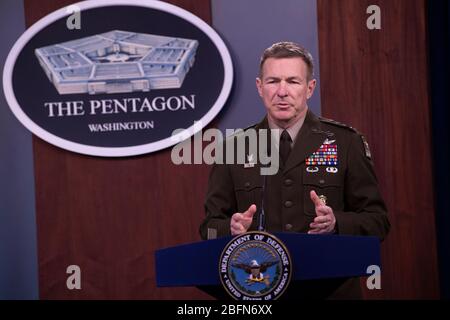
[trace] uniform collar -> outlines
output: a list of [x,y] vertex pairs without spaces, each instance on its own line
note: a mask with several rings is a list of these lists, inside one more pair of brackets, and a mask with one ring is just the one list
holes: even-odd
[[[302,118],[298,119],[298,121],[288,128],[286,129],[291,137],[292,141],[291,147],[293,146],[295,142],[299,132],[305,120],[306,116],[306,113]],[[275,144],[278,148],[279,140],[279,136],[284,129],[280,127],[275,123],[267,118],[268,123],[269,127],[271,130],[275,129],[279,129],[280,131],[275,130],[271,132],[277,132],[276,137],[274,136],[276,142]]]

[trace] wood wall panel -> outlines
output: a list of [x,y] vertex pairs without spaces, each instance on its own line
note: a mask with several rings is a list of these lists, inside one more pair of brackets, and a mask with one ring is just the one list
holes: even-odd
[[[436,249],[431,156],[430,112],[426,42],[426,0],[344,0],[318,0],[318,4],[322,113],[326,117],[350,124],[365,134],[371,147],[382,192],[388,206],[392,228],[387,240],[382,244],[382,290],[365,291],[366,298],[407,299],[428,299],[437,298],[439,294]],[[381,8],[381,30],[369,30],[366,26],[366,8],[374,3]]]
[[[200,240],[198,227],[204,215],[203,205],[209,169],[206,165],[174,166],[170,158],[170,149],[143,156],[123,158],[106,158],[85,156],[57,148],[33,136],[36,194],[36,206],[38,233],[39,285],[41,299],[203,299],[210,297],[194,288],[156,288],[154,264],[154,250],[161,248]],[[52,11],[76,1],[53,0],[25,1],[26,20],[28,26]],[[171,3],[186,8],[206,21],[211,22],[210,1],[178,0]],[[69,291],[66,287],[66,267],[73,264],[80,265],[82,273],[82,290]]]

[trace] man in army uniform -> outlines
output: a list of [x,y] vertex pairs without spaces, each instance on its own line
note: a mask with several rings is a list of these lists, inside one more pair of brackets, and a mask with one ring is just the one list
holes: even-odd
[[[209,230],[215,230],[218,236],[236,235],[256,229],[258,224],[256,213],[263,202],[266,219],[264,228],[269,232],[298,232],[314,234],[372,235],[384,239],[390,228],[385,205],[379,191],[367,142],[355,129],[331,120],[318,117],[308,110],[307,101],[314,92],[316,81],[313,77],[313,63],[311,54],[297,44],[290,42],[281,42],[273,45],[264,51],[260,64],[260,72],[256,85],[268,114],[254,129],[278,129],[282,132],[275,144],[280,156],[280,165],[277,174],[262,177],[258,166],[251,167],[240,164],[215,164],[211,171],[205,205],[206,218],[200,227],[200,235],[205,239]],[[334,279],[336,280],[304,282],[295,294],[299,298],[360,298],[359,279]]]

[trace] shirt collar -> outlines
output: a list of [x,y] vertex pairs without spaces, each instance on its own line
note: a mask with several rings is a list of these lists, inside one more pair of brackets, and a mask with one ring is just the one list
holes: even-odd
[[[294,145],[299,132],[304,122],[306,117],[306,112],[305,115],[292,125],[286,129],[288,132],[292,140],[291,146],[293,146]],[[280,127],[276,124],[268,117],[267,117],[269,128],[272,129],[272,135],[275,139],[275,145],[278,146],[281,133],[281,132],[285,129]],[[278,130],[273,130],[274,129],[280,129]]]

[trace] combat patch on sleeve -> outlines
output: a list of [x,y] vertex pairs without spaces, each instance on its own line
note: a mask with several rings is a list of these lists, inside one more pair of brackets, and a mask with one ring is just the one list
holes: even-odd
[[371,155],[371,151],[370,150],[369,145],[366,139],[363,135],[360,135],[364,146],[365,152],[366,157],[371,160],[372,159]]

